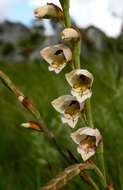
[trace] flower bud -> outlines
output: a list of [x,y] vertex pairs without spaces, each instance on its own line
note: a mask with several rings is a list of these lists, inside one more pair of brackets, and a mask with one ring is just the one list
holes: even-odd
[[41,118],[40,117],[40,113],[39,112],[30,100],[26,97],[22,95],[18,96],[18,98],[19,102],[20,101],[23,106],[36,116],[37,119]]
[[48,3],[47,5],[40,7],[36,8],[34,11],[35,17],[40,19],[45,18],[47,19],[52,18],[57,18],[62,19],[63,17],[63,11],[57,6],[52,3]]
[[38,123],[33,121],[28,121],[30,122],[21,124],[22,127],[27,128],[34,130],[41,131],[41,127]]
[[109,184],[107,188],[107,190],[115,190],[113,186],[113,184]]
[[66,41],[74,40],[75,41],[79,39],[80,38],[80,34],[79,31],[75,30],[77,29],[71,28],[66,28],[62,31],[61,36],[61,38]]

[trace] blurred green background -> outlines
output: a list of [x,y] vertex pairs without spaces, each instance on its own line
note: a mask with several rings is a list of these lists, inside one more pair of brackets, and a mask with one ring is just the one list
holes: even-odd
[[[55,148],[52,142],[43,134],[33,131],[24,129],[20,127],[20,124],[35,119],[22,106],[8,89],[0,82],[0,190],[38,190],[59,172],[69,165],[65,159],[59,153]],[[81,67],[89,69],[93,74],[95,78],[93,86],[92,106],[93,116],[95,127],[99,128],[104,138],[105,160],[107,175],[108,180],[114,183],[116,190],[123,190],[123,108],[123,51],[121,38],[114,39],[110,38],[106,38],[106,42],[107,46],[101,51],[96,49],[87,38],[83,38],[81,61]],[[48,65],[42,60],[38,58],[31,60],[24,53],[24,58],[21,62],[13,60],[13,55],[14,47],[4,44],[1,51],[0,69],[4,71],[8,75],[24,94],[30,98],[41,113],[42,117],[51,131],[55,132],[57,144],[65,151],[68,150],[81,162],[82,160],[76,151],[76,147],[69,136],[72,131],[67,125],[62,125],[59,115],[52,107],[50,102],[57,97],[65,94],[69,94],[70,88],[65,79],[64,74],[70,71],[70,67],[66,67],[63,72],[58,75],[48,71]],[[62,189],[68,190],[85,189],[91,190],[78,176],[71,182]],[[81,126],[81,121],[78,122],[77,128]],[[22,43],[21,39],[21,44],[24,48],[26,42]],[[29,47],[34,48],[30,41]],[[36,35],[34,38],[42,37]],[[37,44],[41,41],[37,40]],[[13,51],[8,51],[9,48]]]

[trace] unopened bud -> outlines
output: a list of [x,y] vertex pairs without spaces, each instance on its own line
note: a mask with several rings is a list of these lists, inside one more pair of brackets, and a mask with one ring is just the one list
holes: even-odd
[[34,10],[35,17],[40,19],[45,18],[47,19],[52,18],[58,18],[62,19],[64,17],[63,12],[60,8],[52,3],[46,5],[45,6],[39,7]]
[[110,184],[109,186],[108,184],[107,190],[115,190],[112,184]]
[[29,122],[21,124],[22,127],[27,128],[34,130],[41,131],[41,127],[39,123],[33,121],[29,121]]
[[34,114],[38,120],[40,117],[40,113],[39,112],[34,106],[30,100],[26,97],[21,95],[22,96],[18,96],[18,99],[24,107]]
[[61,36],[61,38],[64,40],[68,41],[72,40],[76,40],[80,39],[80,32],[77,30],[73,28],[66,28],[62,31]]

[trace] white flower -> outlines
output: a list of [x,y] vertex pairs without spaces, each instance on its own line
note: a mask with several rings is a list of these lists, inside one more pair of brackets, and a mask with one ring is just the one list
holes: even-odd
[[40,7],[36,8],[34,11],[35,17],[40,19],[43,18],[47,18],[45,19],[52,18],[63,18],[63,11],[57,6],[52,3],[48,3],[47,5]]
[[101,141],[102,139],[102,137],[98,129],[95,129],[87,127],[82,127],[84,128],[81,128],[75,132],[71,134],[71,137],[76,144],[78,145],[77,148],[78,153],[80,153],[84,161],[88,160],[91,157],[96,153],[96,149]]
[[82,69],[76,69],[72,71],[71,72],[66,74],[66,79],[72,88],[71,93],[72,95],[76,97],[76,98],[80,103],[91,97],[92,93],[90,88],[91,88],[93,81],[93,76],[89,71]]
[[82,103],[80,104],[76,99],[76,98],[70,95],[66,95],[62,96],[58,98],[51,102],[53,107],[60,113],[61,113],[61,118],[63,123],[67,123],[70,127],[74,128],[77,123],[82,110],[83,110],[84,106],[84,103]]
[[61,35],[61,38],[66,41],[69,41],[73,39],[74,40],[76,40],[80,38],[80,34],[79,31],[75,30],[77,29],[71,28],[66,28],[62,31]]
[[50,64],[49,69],[51,71],[56,71],[54,72],[59,73],[66,65],[68,63],[72,60],[72,53],[70,49],[71,48],[69,48],[66,46],[62,44],[57,44],[59,45],[56,45],[44,48],[40,53],[44,60],[48,62]]

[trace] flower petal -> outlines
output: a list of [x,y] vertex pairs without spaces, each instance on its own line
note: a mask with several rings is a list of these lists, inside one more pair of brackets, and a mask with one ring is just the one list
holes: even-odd
[[49,71],[53,71],[57,74],[61,72],[61,71],[66,65],[66,63],[64,63],[64,64],[60,66],[58,68],[54,68],[51,64],[48,68],[49,68]]
[[85,139],[86,137],[86,135],[81,135],[80,133],[82,128],[80,128],[80,129],[73,133],[71,133],[71,137],[74,142],[79,145],[81,141]]
[[65,95],[63,96],[62,96],[56,99],[51,102],[52,106],[59,112],[63,114],[64,114],[65,109],[66,105],[67,105],[72,101],[76,100],[73,96],[69,95]]
[[90,98],[92,94],[91,90],[88,89],[82,93],[77,92],[73,89],[72,88],[71,93],[74,97],[75,96],[78,101],[78,102],[82,103],[83,102],[89,98]]
[[80,143],[84,138],[88,136],[95,137],[96,141],[96,146],[98,146],[98,145],[102,139],[102,137],[98,129],[96,127],[95,129],[87,127],[84,127],[77,130],[77,131],[71,134],[71,137],[76,144],[80,144]]
[[69,73],[68,73],[65,75],[66,79],[72,88],[75,82],[76,79],[77,81],[77,77],[80,75],[82,75],[90,79],[90,86],[92,86],[93,80],[94,79],[92,74],[87,70],[83,69],[76,69],[74,70]]
[[71,61],[72,57],[72,53],[70,49],[71,48],[69,48],[66,46],[62,44],[60,44],[56,45],[47,47],[40,51],[40,53],[44,60],[48,62],[49,64],[53,64],[52,63],[57,57],[56,53],[59,51],[63,51],[64,56],[66,60],[66,62],[67,62]]
[[96,146],[98,146],[98,145],[102,139],[102,137],[99,130],[96,128],[92,129],[94,128],[84,127],[82,131],[81,132],[81,136],[83,134],[87,136],[91,136],[96,138]]
[[88,149],[88,152],[85,148],[84,150],[81,146],[78,146],[77,149],[78,153],[81,154],[82,157],[85,162],[87,160],[95,154],[95,149],[91,149],[93,148]]
[[41,53],[42,58],[50,64],[49,70],[52,71],[56,71],[54,72],[59,73],[66,65],[66,64],[70,62],[72,58],[72,53],[70,49],[66,46],[62,44],[60,44],[56,45],[47,47],[42,50],[41,49],[40,55]]
[[63,123],[67,123],[71,128],[74,128],[76,125],[78,121],[79,117],[80,116],[76,116],[76,118],[72,119],[73,118],[68,119],[64,117],[61,117]]
[[84,107],[84,103],[82,103],[80,104],[76,99],[76,98],[70,95],[66,95],[62,96],[58,98],[51,102],[52,106],[59,112],[62,114],[61,116],[63,123],[68,123],[69,126],[73,128],[74,128],[77,123],[80,116],[81,112],[82,111]]
[[73,140],[78,146],[77,145],[77,150],[81,155],[84,161],[85,161],[95,154],[97,146],[98,146],[102,139],[102,137],[98,129],[88,128],[90,127],[84,127],[79,129],[75,132],[71,134],[71,137]]

